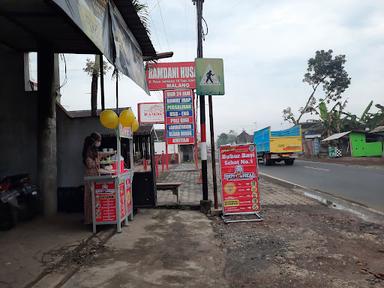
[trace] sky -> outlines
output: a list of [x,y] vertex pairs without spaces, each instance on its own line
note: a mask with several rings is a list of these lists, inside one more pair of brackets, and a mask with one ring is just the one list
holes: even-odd
[[[208,26],[208,32],[203,43],[204,57],[224,58],[225,89],[227,93],[223,96],[213,96],[215,135],[233,130],[239,133],[244,129],[249,132],[269,126],[276,130],[287,128],[292,125],[283,121],[282,110],[288,106],[297,114],[298,109],[304,105],[311,91],[309,85],[302,82],[309,58],[314,57],[315,51],[333,49],[334,55],[345,54],[347,60],[345,68],[351,78],[351,85],[343,95],[348,100],[347,111],[360,115],[370,100],[384,104],[384,18],[384,0],[325,0],[321,1],[311,0],[231,0],[205,0],[203,14]],[[149,6],[151,39],[157,52],[173,51],[175,56],[162,62],[193,61],[196,56],[196,11],[191,0],[141,0]],[[82,71],[87,57],[93,58],[92,55],[66,55],[67,82],[62,89],[62,104],[69,110],[90,109],[90,77]],[[136,112],[137,103],[161,101],[161,92],[152,92],[149,97],[127,77],[120,79],[120,106],[132,106]],[[108,107],[115,107],[114,84],[109,73],[106,77],[106,101]],[[64,63],[61,59],[61,81],[64,81]]]

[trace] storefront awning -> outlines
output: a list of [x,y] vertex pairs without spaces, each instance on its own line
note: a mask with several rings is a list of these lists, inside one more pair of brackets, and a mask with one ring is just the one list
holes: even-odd
[[40,46],[49,46],[57,53],[96,54],[100,52],[124,74],[129,77],[141,87],[147,91],[146,85],[143,61],[143,57],[156,57],[156,53],[142,24],[134,9],[131,0],[117,0],[113,1],[99,0],[19,0],[17,1],[0,1],[0,44],[7,46],[15,50],[27,52],[38,51]]
[[346,131],[348,132],[337,133],[330,136],[322,140],[322,142],[330,141],[339,139],[352,132],[350,131]]
[[372,134],[377,133],[384,133],[384,126],[379,126],[375,128],[372,130],[368,132]]

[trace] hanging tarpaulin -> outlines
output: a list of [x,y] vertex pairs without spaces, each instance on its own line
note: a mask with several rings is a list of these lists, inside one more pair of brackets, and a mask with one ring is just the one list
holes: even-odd
[[149,94],[145,77],[144,67],[142,53],[138,43],[126,24],[118,9],[112,1],[102,0],[51,0],[57,4],[86,35],[105,56],[108,60],[116,66],[118,70],[130,78]]
[[142,53],[140,47],[132,33],[127,26],[116,6],[115,6],[111,0],[109,3],[110,9],[112,28],[112,33],[114,38],[115,50],[115,63],[119,71],[131,78],[133,80],[141,87],[148,92],[148,88],[146,82],[145,72],[144,67]]

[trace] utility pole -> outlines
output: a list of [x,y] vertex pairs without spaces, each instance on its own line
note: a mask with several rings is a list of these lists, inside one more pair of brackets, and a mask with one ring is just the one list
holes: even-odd
[[[200,104],[200,115],[201,137],[201,145],[200,143],[202,174],[202,185],[203,199],[200,201],[201,211],[207,213],[210,209],[211,202],[208,199],[208,186],[207,163],[207,155],[206,132],[206,126],[205,103],[205,98],[204,94],[199,96]],[[191,0],[196,5],[197,17],[197,58],[203,58],[202,32],[202,20],[203,4],[204,0]]]
[[214,205],[214,209],[218,209],[217,181],[216,168],[216,157],[214,129],[213,114],[213,110],[212,95],[209,95],[209,113],[210,129],[211,147],[212,173],[213,187]]

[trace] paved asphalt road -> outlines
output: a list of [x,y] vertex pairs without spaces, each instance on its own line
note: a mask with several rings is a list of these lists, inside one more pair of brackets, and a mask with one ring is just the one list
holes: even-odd
[[296,160],[293,166],[288,166],[278,164],[271,166],[263,166],[261,163],[259,167],[263,173],[292,182],[296,184],[326,192],[345,199],[360,203],[374,209],[384,212],[384,169],[378,168],[371,168],[359,166],[348,166],[340,164],[324,163]]

